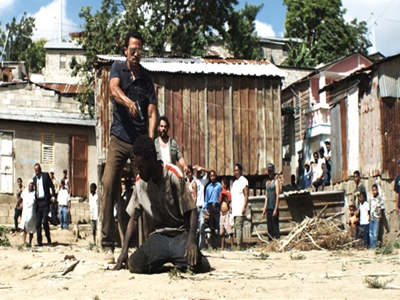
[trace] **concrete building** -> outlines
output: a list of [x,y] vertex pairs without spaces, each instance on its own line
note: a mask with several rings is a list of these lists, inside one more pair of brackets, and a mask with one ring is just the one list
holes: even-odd
[[79,61],[85,60],[82,47],[75,42],[47,42],[44,46],[46,50],[46,66],[44,70],[44,82],[62,83],[75,84],[79,83],[79,77],[71,77],[71,70],[69,66],[71,61],[74,56]]

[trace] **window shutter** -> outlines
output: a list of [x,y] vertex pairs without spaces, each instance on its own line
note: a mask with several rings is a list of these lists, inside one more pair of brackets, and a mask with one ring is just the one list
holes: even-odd
[[50,133],[42,133],[42,163],[45,164],[54,164],[54,134]]

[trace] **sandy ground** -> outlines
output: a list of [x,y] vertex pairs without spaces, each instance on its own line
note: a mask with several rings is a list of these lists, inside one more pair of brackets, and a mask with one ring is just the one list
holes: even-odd
[[[205,251],[213,269],[210,273],[193,275],[184,273],[177,277],[170,278],[171,271],[153,275],[130,274],[128,270],[116,271],[107,270],[107,266],[102,263],[103,254],[95,248],[88,250],[92,237],[88,236],[75,242],[73,232],[52,230],[52,239],[58,245],[28,248],[21,247],[21,237],[8,236],[13,247],[0,247],[0,299],[155,299],[266,299],[398,299],[400,295],[400,279],[399,273],[400,257],[398,252],[392,255],[377,255],[371,250],[319,251],[301,252],[293,251],[282,253],[269,252],[269,258],[260,259],[261,246],[256,246],[242,252],[212,251]],[[380,282],[391,280],[388,289],[371,289],[364,282],[366,275],[377,275]],[[61,276],[65,255],[73,255],[79,261],[74,270]],[[292,259],[304,257],[300,260]]]

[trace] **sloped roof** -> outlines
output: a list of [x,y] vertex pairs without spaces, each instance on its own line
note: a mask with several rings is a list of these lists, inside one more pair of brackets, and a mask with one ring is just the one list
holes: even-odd
[[53,90],[59,93],[64,94],[77,94],[82,91],[84,87],[83,85],[75,84],[54,83],[36,83],[36,85],[49,90]]
[[[266,60],[250,60],[230,58],[155,58],[141,58],[141,65],[147,70],[151,72],[183,73],[190,74],[222,74],[244,76],[286,77],[286,73],[278,68],[273,64]],[[98,63],[111,63],[115,61],[126,61],[126,56],[108,55],[98,55]]]

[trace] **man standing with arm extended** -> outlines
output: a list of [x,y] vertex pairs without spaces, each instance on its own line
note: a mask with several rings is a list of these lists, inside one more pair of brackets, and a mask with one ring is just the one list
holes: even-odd
[[40,164],[36,163],[34,166],[36,176],[33,177],[33,181],[34,185],[35,193],[36,211],[37,215],[36,222],[37,240],[38,246],[42,246],[42,223],[44,229],[48,244],[51,245],[51,241],[48,216],[50,208],[50,203],[54,202],[56,195],[54,186],[52,181],[48,173],[42,172]]
[[110,263],[114,262],[113,249],[114,251],[114,241],[115,223],[113,214],[114,202],[120,201],[120,182],[123,168],[129,158],[132,165],[134,161],[133,145],[138,136],[142,135],[147,133],[151,139],[154,139],[157,120],[157,103],[152,80],[146,73],[140,64],[140,61],[143,49],[143,39],[141,34],[136,31],[130,31],[125,38],[124,50],[127,60],[123,62],[115,62],[111,68],[110,77],[110,88],[112,96],[113,112],[113,121],[111,126],[107,160],[102,180],[103,184],[102,203],[102,236],[101,245],[106,254],[105,260]]
[[[133,193],[127,209],[130,218],[121,254],[114,269],[118,270],[128,265],[131,273],[156,273],[166,262],[183,267],[193,267],[195,272],[206,272],[211,269],[207,259],[201,255],[196,241],[197,219],[197,210],[181,172],[176,166],[158,160],[153,140],[143,135],[136,140],[133,149],[139,174],[136,179],[136,188]],[[137,230],[137,221],[144,211],[148,215],[148,219],[155,231],[150,236],[130,257],[128,262],[128,249],[131,237]]]
[[185,174],[187,170],[187,166],[185,160],[180,152],[179,147],[176,141],[168,136],[168,132],[170,125],[168,118],[165,116],[161,116],[158,122],[158,127],[159,137],[154,140],[157,153],[157,159],[161,159],[165,163],[171,163],[176,165],[178,161],[182,168]]

